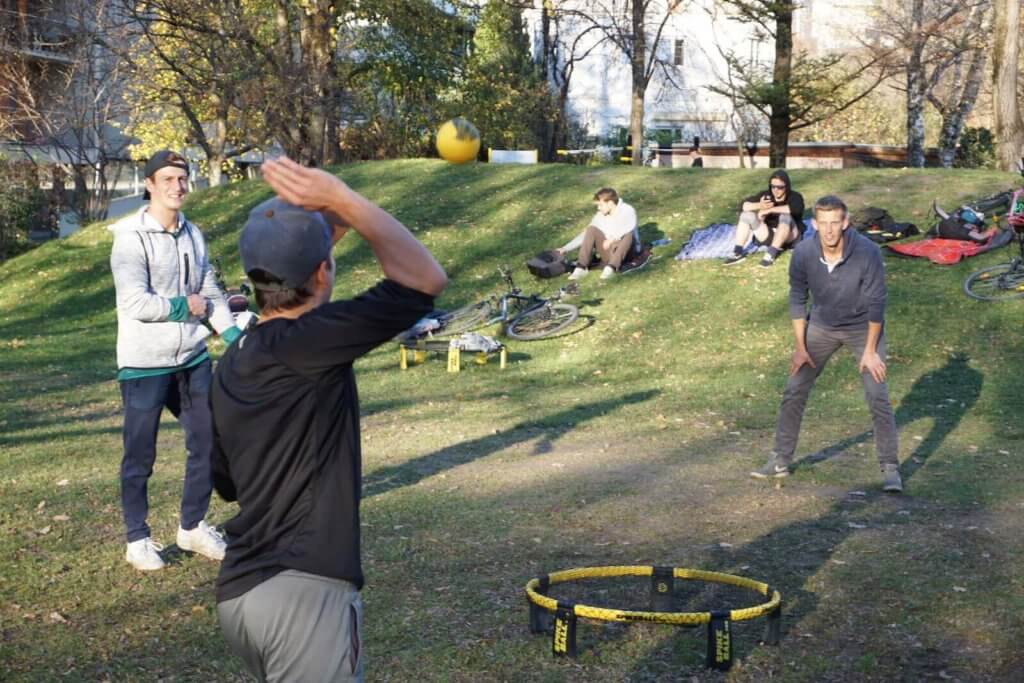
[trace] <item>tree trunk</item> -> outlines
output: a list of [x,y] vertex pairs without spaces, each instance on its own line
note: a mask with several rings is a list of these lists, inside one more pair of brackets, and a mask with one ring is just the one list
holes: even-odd
[[216,97],[214,101],[218,106],[219,110],[213,122],[211,136],[206,147],[208,167],[207,175],[210,187],[218,187],[223,181],[223,164],[226,160],[228,113],[227,107]]
[[646,49],[645,20],[646,4],[640,0],[633,0],[631,4],[632,14],[633,48],[631,56],[632,85],[631,92],[630,133],[632,140],[632,166],[643,166],[644,105],[646,86]]
[[973,51],[963,90],[958,103],[943,118],[943,125],[939,143],[941,164],[945,168],[952,168],[956,153],[956,149],[967,117],[970,113],[976,101],[984,74],[984,67],[986,59],[985,50],[978,49]]
[[[542,42],[539,65],[545,87],[551,89],[558,86],[552,75],[558,69],[557,56],[554,46],[552,18],[553,12],[552,0],[543,0],[541,7],[541,34]],[[555,161],[558,144],[557,138],[559,134],[564,106],[560,101],[560,106],[545,123],[544,138],[544,148],[541,152],[542,160],[547,161]]]
[[923,31],[924,0],[913,0],[911,9],[912,39],[907,67],[907,118],[906,122],[907,144],[907,166],[917,168],[925,167],[924,139],[924,109],[926,94],[926,82],[922,57],[925,44],[925,37]]
[[1021,119],[1017,97],[1020,12],[1020,0],[994,0],[993,40],[993,99],[997,162],[1004,171],[1015,171],[1024,154],[1024,124]]
[[785,167],[788,150],[788,143],[791,121],[790,101],[792,60],[793,56],[792,23],[794,5],[792,1],[786,0],[778,3],[776,15],[775,54],[773,72],[773,85],[774,93],[770,119],[770,138],[769,159],[771,167]]

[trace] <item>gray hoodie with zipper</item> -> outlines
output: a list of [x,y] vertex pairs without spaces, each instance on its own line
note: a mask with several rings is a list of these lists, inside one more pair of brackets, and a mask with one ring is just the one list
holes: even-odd
[[177,232],[167,231],[143,209],[120,220],[108,228],[114,235],[111,264],[116,293],[118,331],[116,348],[118,369],[135,368],[141,369],[175,367],[185,364],[206,350],[205,339],[209,333],[200,318],[189,314],[184,321],[171,321],[172,299],[198,293],[208,300],[207,313],[211,326],[221,334],[235,324],[223,293],[217,284],[211,267],[202,233],[179,212]]

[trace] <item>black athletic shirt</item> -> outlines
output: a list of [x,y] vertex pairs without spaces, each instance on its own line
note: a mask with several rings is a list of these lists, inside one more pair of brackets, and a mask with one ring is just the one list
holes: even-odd
[[217,602],[236,598],[286,568],[349,581],[361,588],[364,581],[361,568],[359,506],[361,483],[361,462],[358,397],[352,362],[407,328],[432,310],[433,297],[386,280],[354,299],[327,303],[294,320],[276,319],[259,324],[230,347],[218,363],[210,396],[214,426],[213,480],[216,491],[227,501],[238,501],[240,512],[225,524],[228,547],[217,579]]

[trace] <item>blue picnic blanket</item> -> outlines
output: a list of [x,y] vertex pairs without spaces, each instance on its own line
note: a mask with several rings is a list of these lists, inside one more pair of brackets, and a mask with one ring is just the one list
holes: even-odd
[[[735,224],[719,223],[695,230],[688,241],[684,244],[680,252],[675,256],[675,260],[685,260],[723,258],[732,256],[735,237]],[[805,219],[802,240],[812,236],[816,233],[810,219]],[[767,249],[764,247],[757,247],[751,240],[745,248],[744,253]]]

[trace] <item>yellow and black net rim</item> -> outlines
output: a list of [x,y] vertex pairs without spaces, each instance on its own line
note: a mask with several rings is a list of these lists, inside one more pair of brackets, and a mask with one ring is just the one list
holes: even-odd
[[[764,641],[773,645],[778,643],[782,595],[767,583],[744,577],[725,573],[685,568],[630,565],[576,568],[557,571],[532,579],[526,585],[525,590],[530,606],[530,631],[536,633],[552,630],[552,648],[555,655],[572,657],[576,655],[575,634],[577,618],[614,622],[646,622],[691,627],[708,624],[707,666],[718,669],[729,669],[732,661],[730,622],[768,617],[768,624]],[[547,595],[551,586],[586,579],[615,577],[651,577],[651,610],[634,610],[600,607],[557,600]],[[745,608],[696,612],[671,611],[675,580],[718,583],[751,590],[766,599],[761,603]],[[543,611],[555,616],[549,627]]]

